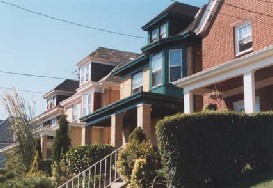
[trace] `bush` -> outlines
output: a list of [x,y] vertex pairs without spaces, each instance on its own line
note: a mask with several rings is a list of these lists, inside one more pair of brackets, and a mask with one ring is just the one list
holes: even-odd
[[43,163],[43,170],[46,175],[50,177],[51,175],[52,177],[51,165],[52,167],[52,161],[50,160],[44,160]]
[[54,163],[52,165],[52,178],[51,178],[54,183],[59,186],[60,185],[64,183],[73,177],[73,174],[70,169],[68,165],[64,159],[60,159],[62,160],[60,162],[54,161]]
[[106,156],[112,152],[113,152],[114,148],[111,145],[95,144],[94,145],[82,146],[74,148],[71,148],[66,154],[69,166],[73,173],[77,173],[82,171],[86,169]]
[[183,114],[178,114],[174,116],[167,117],[163,120],[158,122],[156,131],[159,147],[163,162],[167,172],[166,179],[167,177],[168,187],[181,187],[185,186],[194,187],[199,187],[208,184],[214,187],[228,185],[239,179],[245,166],[249,164],[254,171],[269,171],[273,170],[273,152],[272,148],[273,142],[273,113],[262,113],[251,115],[230,112],[228,113],[200,113],[187,115]]
[[4,183],[0,183],[0,188],[5,188],[9,187],[16,188],[49,188],[53,188],[55,187],[49,178],[41,177],[32,177],[34,178],[29,178],[19,179],[11,180]]
[[154,169],[149,168],[154,164],[149,164],[147,160],[145,159],[137,159],[134,164],[134,168],[133,169],[131,178],[129,186],[129,188],[146,188],[150,187],[154,177],[155,177],[155,173]]
[[[149,170],[154,171],[156,166],[157,160],[157,156],[151,143],[149,142],[140,142],[142,143],[136,142],[129,143],[131,142],[129,142],[122,150],[119,154],[117,164],[118,172],[123,180],[127,182],[129,182],[131,178],[133,167],[134,169],[134,164],[137,159],[145,159],[150,166],[149,165]],[[149,178],[150,180],[150,177],[146,177]]]
[[136,141],[141,142],[146,140],[146,137],[144,133],[143,132],[142,128],[138,127],[137,126],[129,136],[129,142],[131,142]]

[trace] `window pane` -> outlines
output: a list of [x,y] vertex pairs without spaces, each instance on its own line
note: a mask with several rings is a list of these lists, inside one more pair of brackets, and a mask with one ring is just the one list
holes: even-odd
[[87,115],[86,108],[87,110],[87,97],[85,94],[82,99],[83,99],[82,104],[82,112],[83,116]]
[[92,111],[92,94],[89,94],[88,97],[88,114],[92,112],[91,109]]
[[162,68],[162,53],[160,53],[151,57],[152,65],[152,86],[154,86],[162,84],[162,70],[161,72]]
[[167,36],[167,24],[163,24],[160,28],[160,34],[161,38],[166,38]]
[[143,85],[143,72],[140,72],[138,73],[134,75],[133,74],[133,79],[132,84],[133,88],[135,88],[139,87]]
[[169,62],[170,60],[169,64],[170,72],[169,71],[170,75],[170,82],[175,81],[181,78],[182,76],[182,51],[181,49],[177,49],[175,50],[170,50],[169,55]]
[[152,31],[151,36],[151,42],[156,41],[158,38],[159,32],[158,34],[159,30],[157,29],[156,29]]
[[245,24],[236,28],[236,32],[237,36],[236,38],[237,52],[238,53],[245,51],[251,48],[252,48],[253,44],[252,33],[252,24],[250,23],[246,23],[248,24]]

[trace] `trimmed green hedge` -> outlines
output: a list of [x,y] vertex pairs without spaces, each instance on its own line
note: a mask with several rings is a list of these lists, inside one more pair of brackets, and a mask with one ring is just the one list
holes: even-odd
[[187,115],[183,114],[178,114],[174,116],[168,117],[158,122],[156,132],[159,144],[159,147],[163,162],[167,172],[168,187],[181,187],[185,186],[194,187],[201,187],[207,185],[219,186],[228,185],[236,181],[245,170],[247,165],[252,171],[269,171],[273,170],[273,112],[261,113],[253,115],[248,115],[239,113],[229,112],[227,113],[200,113]]
[[82,171],[86,169],[103,158],[115,150],[114,149],[111,145],[95,144],[94,144],[92,145],[82,146],[74,148],[71,148],[66,154],[69,166],[73,173],[77,173]]

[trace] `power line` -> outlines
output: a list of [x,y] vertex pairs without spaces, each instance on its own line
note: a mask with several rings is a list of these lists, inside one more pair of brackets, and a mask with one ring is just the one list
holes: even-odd
[[144,39],[146,40],[147,38],[140,36],[129,34],[113,31],[100,28],[90,26],[82,24],[67,20],[60,18],[55,17],[50,15],[35,11],[25,8],[16,4],[15,4],[0,0],[0,3],[16,8],[29,13],[44,17],[57,21],[63,22],[69,24],[84,28],[95,30],[107,33],[114,34],[122,36],[130,37],[140,39]]
[[33,93],[41,94],[45,94],[46,92],[35,91],[29,90],[25,90],[12,88],[4,87],[0,87],[0,89],[5,90],[14,90],[22,92]]
[[59,77],[52,76],[40,75],[30,74],[26,73],[22,73],[7,71],[1,71],[0,69],[0,73],[10,74],[15,75],[25,76],[32,77],[43,78],[56,79],[60,80],[67,79],[69,78]]

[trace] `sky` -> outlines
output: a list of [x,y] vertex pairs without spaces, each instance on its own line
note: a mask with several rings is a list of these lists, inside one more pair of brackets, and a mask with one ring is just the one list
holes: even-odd
[[[62,82],[63,80],[44,78],[39,78],[1,73],[1,71],[6,71],[42,75],[59,77],[71,79],[78,79],[73,72],[77,70],[76,64],[82,59],[99,47],[103,47],[139,53],[141,48],[148,43],[146,39],[136,38],[116,35],[72,25],[54,20],[29,13],[4,4],[0,2],[0,96],[6,88],[16,88],[22,97],[31,104],[35,103],[35,114],[37,115],[43,112],[46,106],[46,102],[42,97],[42,93],[46,93]],[[170,0],[72,0],[3,0],[6,2],[18,5],[27,9],[89,26],[143,37],[147,37],[146,32],[142,31],[141,27],[150,20],[174,2]],[[208,2],[208,0],[181,0],[180,2],[196,6],[201,6]],[[0,102],[0,119],[4,119],[8,116]],[[18,90],[26,90],[34,92],[21,92]]]

